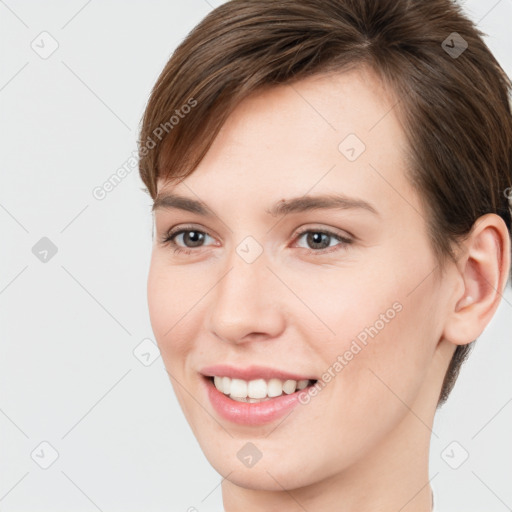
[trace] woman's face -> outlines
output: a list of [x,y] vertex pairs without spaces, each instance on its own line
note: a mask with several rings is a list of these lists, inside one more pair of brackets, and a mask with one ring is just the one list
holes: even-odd
[[[447,362],[449,350],[442,348],[443,315],[450,291],[436,276],[437,265],[427,237],[425,215],[417,196],[406,179],[404,159],[405,137],[390,100],[371,73],[352,71],[268,89],[245,100],[229,118],[200,166],[178,186],[159,181],[159,198],[172,193],[203,204],[213,214],[207,215],[171,206],[171,199],[163,200],[155,210],[156,229],[148,283],[148,296],[151,324],[179,403],[208,460],[221,475],[243,487],[274,490],[304,486],[376,462],[376,456],[430,437],[429,424],[438,396],[442,379],[439,352]],[[347,198],[347,203],[312,209],[292,208],[276,216],[267,211],[285,203],[325,196]],[[225,390],[234,395],[264,391],[284,395],[255,404],[231,399]],[[316,393],[311,387],[295,392],[294,383],[288,383],[284,392],[275,377],[285,380],[317,380]],[[168,242],[162,242],[170,230],[183,231]],[[214,375],[223,388],[219,392],[208,376]]]

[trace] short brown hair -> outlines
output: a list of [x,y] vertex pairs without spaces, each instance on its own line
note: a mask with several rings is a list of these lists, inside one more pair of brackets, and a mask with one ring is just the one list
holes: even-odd
[[[394,94],[398,101],[396,108],[408,138],[409,178],[418,192],[428,216],[429,236],[442,271],[447,258],[456,259],[454,248],[469,234],[476,220],[485,213],[494,213],[502,217],[511,233],[511,210],[506,191],[512,191],[512,117],[510,101],[511,82],[483,40],[484,35],[454,1],[446,0],[231,0],[212,11],[195,27],[174,52],[154,86],[142,122],[139,144],[140,175],[152,198],[157,197],[157,179],[181,180],[191,174],[205,155],[228,116],[241,101],[259,88],[296,81],[320,73],[341,71],[362,65],[368,66]],[[472,344],[457,347],[444,380],[439,405],[446,400],[455,382],[461,365],[469,353]]]

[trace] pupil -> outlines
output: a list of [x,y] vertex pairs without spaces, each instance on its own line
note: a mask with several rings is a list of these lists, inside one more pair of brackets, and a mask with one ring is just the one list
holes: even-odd
[[317,244],[321,243],[322,237],[326,236],[328,236],[323,233],[317,232],[313,232],[310,236],[312,240],[313,244]]
[[[199,240],[194,241],[193,239],[192,241],[193,245],[194,243],[196,244],[199,242],[201,242],[201,239],[202,233],[201,233],[194,231],[190,231],[186,233],[185,234],[185,238],[190,239],[197,238],[198,236]],[[192,237],[191,235],[192,233]]]

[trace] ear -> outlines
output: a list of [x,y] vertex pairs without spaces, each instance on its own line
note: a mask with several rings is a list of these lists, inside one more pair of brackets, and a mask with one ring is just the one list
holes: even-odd
[[495,214],[486,214],[476,221],[468,238],[464,241],[462,256],[458,258],[457,268],[458,278],[463,282],[449,302],[450,309],[442,336],[455,345],[463,345],[468,344],[477,339],[490,321],[498,307],[508,280],[511,256],[511,242],[509,233],[506,225],[502,218]]

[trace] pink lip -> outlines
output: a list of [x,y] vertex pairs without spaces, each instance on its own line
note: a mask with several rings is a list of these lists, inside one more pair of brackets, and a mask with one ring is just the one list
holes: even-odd
[[231,399],[226,395],[218,390],[210,377],[203,377],[208,397],[215,411],[223,418],[236,424],[252,426],[262,425],[273,421],[283,416],[299,404],[299,394],[307,392],[308,388],[295,392],[289,395],[285,394],[267,401],[256,403],[252,403],[238,402]]
[[200,371],[203,375],[212,377],[214,376],[235,378],[249,381],[261,378],[267,380],[274,378],[284,380],[317,380],[318,378],[314,376],[303,376],[286,372],[281,370],[256,365],[245,368],[238,368],[228,365],[221,364],[204,367]]

